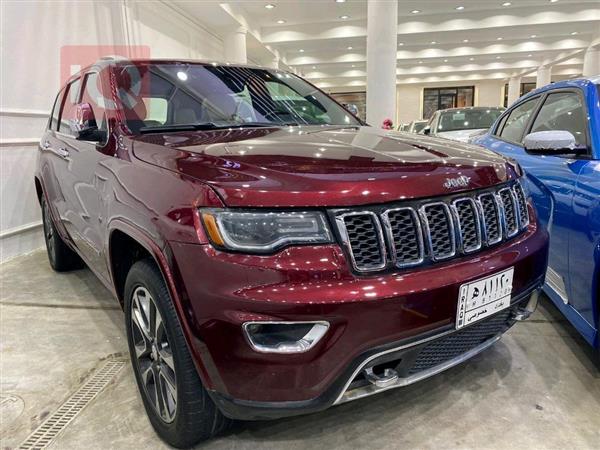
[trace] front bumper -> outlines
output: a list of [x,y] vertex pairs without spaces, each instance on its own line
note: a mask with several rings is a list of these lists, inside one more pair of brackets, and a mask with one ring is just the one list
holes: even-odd
[[[512,302],[511,307],[497,314],[463,329],[456,330],[452,327],[445,327],[432,333],[374,348],[357,357],[333,385],[319,397],[305,401],[273,402],[258,402],[235,399],[213,391],[209,391],[211,397],[226,416],[240,420],[256,420],[273,419],[311,413],[324,410],[332,406],[365,397],[388,390],[409,385],[425,379],[466,361],[489,347],[499,340],[503,334],[518,321],[523,320],[526,316],[525,311],[533,312],[537,304],[537,297],[544,280],[539,279],[533,286]],[[369,380],[366,374],[370,369],[392,368],[397,376],[390,382],[378,383],[374,380]],[[451,345],[453,350],[443,350]]]
[[[522,301],[542,284],[547,260],[547,233],[532,223],[526,232],[503,244],[471,256],[417,269],[359,277],[350,272],[344,254],[338,245],[292,247],[270,256],[245,255],[220,252],[208,245],[195,245],[171,242],[174,271],[189,331],[188,341],[204,384],[224,413],[230,417],[244,419],[271,418],[317,411],[344,400],[339,397],[346,391],[345,384],[353,381],[354,373],[367,358],[384,350],[405,351],[397,347],[421,341],[425,337],[439,338],[440,333],[454,331],[459,285],[514,266],[513,301]],[[258,353],[251,348],[242,331],[242,324],[251,321],[327,321],[330,325],[328,332],[315,347],[304,353],[287,355]]]

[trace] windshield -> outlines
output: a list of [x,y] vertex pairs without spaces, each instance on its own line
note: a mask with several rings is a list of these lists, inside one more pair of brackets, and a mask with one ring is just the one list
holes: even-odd
[[156,130],[185,129],[189,125],[195,125],[199,128],[206,129],[236,126],[332,125],[360,126],[359,121],[329,97],[295,75],[283,71],[241,67],[179,63],[158,63],[154,64],[134,64],[117,67],[116,76],[119,87],[118,93],[129,129],[135,134]]
[[419,122],[415,122],[413,126],[414,132],[414,133],[418,133],[426,126],[428,122],[426,121],[421,121]]
[[497,108],[491,108],[489,109],[474,109],[452,110],[441,112],[438,123],[436,132],[443,132],[459,130],[482,129],[488,129],[502,113],[505,110]]

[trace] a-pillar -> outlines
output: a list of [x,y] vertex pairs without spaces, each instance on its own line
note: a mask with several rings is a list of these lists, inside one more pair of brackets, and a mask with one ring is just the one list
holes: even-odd
[[235,30],[230,32],[225,35],[224,44],[225,61],[228,62],[240,64],[247,64],[247,52],[246,39],[247,31],[245,27],[240,27]]
[[397,1],[388,1],[368,0],[367,25],[367,85],[366,98],[367,122],[373,126],[380,128],[384,120],[388,118],[394,120],[396,116],[396,77],[398,5]]

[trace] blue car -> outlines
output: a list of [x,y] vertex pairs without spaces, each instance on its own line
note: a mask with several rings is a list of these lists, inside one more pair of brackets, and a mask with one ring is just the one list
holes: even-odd
[[585,339],[596,351],[600,360],[600,97],[600,77],[558,82],[538,89],[521,98],[500,117],[486,134],[476,137],[472,142],[517,160],[527,173],[528,185],[541,222],[545,224],[550,232],[549,264],[544,291]]

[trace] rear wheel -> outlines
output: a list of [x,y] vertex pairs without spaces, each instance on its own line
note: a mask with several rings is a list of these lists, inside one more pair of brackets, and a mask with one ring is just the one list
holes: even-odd
[[47,202],[44,196],[42,195],[41,205],[42,209],[44,237],[48,256],[51,267],[56,271],[60,272],[67,271],[79,268],[83,265],[81,260],[77,254],[67,246],[58,233],[52,219]]
[[181,448],[188,447],[213,436],[223,430],[230,424],[230,420],[224,417],[209,397],[197,373],[187,346],[180,323],[161,273],[153,261],[147,259],[135,263],[128,274],[125,287],[125,310],[127,335],[130,353],[137,384],[149,419],[159,436],[169,444]]

